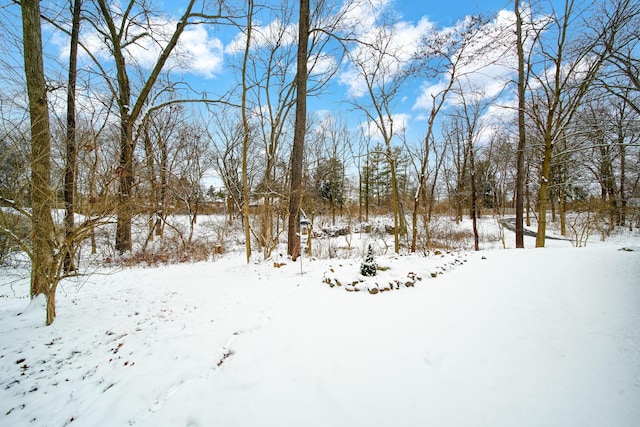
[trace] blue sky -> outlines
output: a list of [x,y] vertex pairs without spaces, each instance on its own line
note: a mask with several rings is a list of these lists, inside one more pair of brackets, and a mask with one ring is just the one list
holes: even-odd
[[470,14],[493,14],[503,8],[513,9],[512,2],[508,0],[490,0],[480,1],[458,0],[414,0],[410,1],[394,0],[393,7],[401,13],[405,19],[412,21],[416,21],[421,17],[425,16],[431,20],[446,26],[452,25],[464,16]]
[[[377,5],[374,12],[363,7],[360,17],[354,11],[353,22],[362,27],[360,34],[364,37],[376,31],[375,13],[395,11],[400,31],[397,44],[406,57],[415,47],[415,41],[425,29],[430,26],[440,29],[452,26],[467,15],[481,13],[486,16],[494,16],[501,8],[510,10],[512,6],[508,0],[470,1],[439,1],[423,0],[413,1],[391,0],[370,0]],[[238,82],[230,66],[239,58],[233,55],[231,44],[240,42],[238,29],[231,27],[206,28],[201,26],[188,27],[182,37],[181,46],[192,58],[176,77],[188,81],[193,88],[214,94],[226,90]],[[372,128],[364,123],[364,113],[354,113],[349,101],[367,101],[357,96],[360,78],[350,75],[349,65],[344,65],[323,94],[309,98],[309,112],[330,113],[348,121],[353,131],[357,131],[359,127]],[[427,109],[421,99],[429,99],[430,90],[438,89],[439,79],[428,82],[420,78],[414,78],[406,81],[395,103],[395,127],[405,129],[409,138],[418,141],[425,133]],[[150,42],[141,48],[131,55],[142,64],[155,62],[157,52]],[[49,42],[50,47],[58,50],[59,55],[63,57],[68,42],[65,38],[54,35]],[[500,81],[504,78],[505,68],[489,72],[480,84],[489,85],[493,80]],[[256,20],[263,34],[268,34],[268,27],[273,24],[272,17],[261,16]],[[98,53],[100,42],[99,37],[84,32],[87,44],[95,44]],[[175,22],[167,22],[167,28],[175,28]],[[177,9],[173,11],[176,18],[182,10]],[[269,4],[280,5],[280,1],[273,1]],[[158,1],[157,6],[161,9],[165,6]],[[291,34],[291,40],[295,40],[295,34]],[[369,0],[349,0],[365,2]],[[291,22],[294,28],[297,23]]]
[[[237,79],[233,76],[230,65],[235,61],[228,45],[238,36],[238,30],[230,27],[206,28],[200,26],[188,27],[182,38],[182,46],[192,58],[179,74],[197,90],[215,92],[232,86]],[[378,4],[378,9],[395,10],[400,18],[398,24],[402,29],[401,38],[407,46],[406,51],[412,49],[412,37],[416,39],[424,28],[431,25],[439,29],[452,26],[466,15],[481,13],[487,16],[492,16],[502,9],[511,10],[513,5],[507,0],[464,1],[400,0],[370,0]],[[350,113],[351,107],[344,101],[357,98],[358,79],[350,75],[348,66],[344,66],[322,96],[309,99],[309,111],[328,111],[339,116],[349,116],[349,123],[356,128],[364,119],[363,115]],[[399,121],[415,139],[424,134],[426,109],[420,107],[420,99],[428,96],[430,88],[437,88],[438,78],[428,82],[423,79],[417,78],[406,81],[396,104]],[[68,42],[66,38],[44,26],[45,46],[64,63]],[[133,55],[142,65],[155,62],[156,52],[151,44],[139,48]],[[100,56],[100,39],[84,26],[85,43],[96,46],[94,53]],[[375,21],[365,23],[371,16],[364,14],[354,18],[363,28],[363,34],[376,29]],[[494,75],[500,75],[497,79],[503,78],[504,68],[492,70],[484,77],[483,85],[490,85]],[[154,4],[161,10],[173,2],[158,2]],[[167,28],[175,28],[175,21],[167,20]],[[266,27],[271,24],[263,19],[260,24]],[[103,59],[108,62],[108,54],[104,53]],[[43,7],[56,1],[42,3]],[[173,11],[177,18],[179,9]],[[273,0],[271,4],[281,4]],[[18,6],[12,6],[19,12]]]

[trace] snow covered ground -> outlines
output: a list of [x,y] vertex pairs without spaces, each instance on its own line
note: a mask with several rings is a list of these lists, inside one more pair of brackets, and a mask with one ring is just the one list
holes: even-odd
[[[640,242],[636,234],[574,249],[567,241],[549,241],[550,248],[433,254],[427,256],[378,256],[376,261],[386,269],[377,276],[380,286],[413,273],[421,278],[411,286],[378,293],[344,291],[346,285],[330,287],[324,280],[333,274],[348,281],[358,275],[360,259],[304,260],[274,268],[274,261],[245,263],[241,253],[229,253],[215,261],[167,266],[100,270],[88,277],[64,282],[58,292],[58,316],[52,326],[45,328],[43,300],[28,301],[28,283],[14,267],[0,270],[0,426],[127,426],[585,426],[640,426]],[[506,241],[513,242],[513,235],[505,230]]]

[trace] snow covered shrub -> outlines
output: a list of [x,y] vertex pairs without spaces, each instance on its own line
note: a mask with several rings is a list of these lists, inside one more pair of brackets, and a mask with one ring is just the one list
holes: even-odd
[[360,271],[363,276],[368,277],[376,276],[377,272],[377,266],[373,254],[373,249],[371,244],[369,244],[365,258],[360,267]]
[[343,225],[333,225],[325,227],[321,229],[323,233],[327,236],[331,237],[346,236],[350,234],[351,232],[349,225],[341,224]]
[[426,232],[427,248],[432,249],[456,250],[471,249],[473,246],[473,233],[469,228],[471,224],[468,221],[457,224],[447,217],[435,217],[430,223]]
[[209,259],[214,248],[213,243],[204,238],[193,239],[190,244],[174,234],[166,233],[165,236],[149,243],[146,247],[122,255],[116,262],[119,262],[126,266],[133,266],[143,264],[150,266],[164,265],[168,264],[198,262],[205,261]]

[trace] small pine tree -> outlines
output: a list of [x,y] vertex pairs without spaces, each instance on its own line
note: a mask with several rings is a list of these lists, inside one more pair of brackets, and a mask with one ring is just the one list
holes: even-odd
[[371,244],[369,243],[367,253],[364,260],[361,265],[360,271],[363,276],[369,277],[376,276],[377,272],[377,266],[373,254],[373,249]]

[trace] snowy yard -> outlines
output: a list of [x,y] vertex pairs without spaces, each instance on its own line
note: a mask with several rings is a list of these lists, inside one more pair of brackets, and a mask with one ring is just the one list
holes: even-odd
[[[360,260],[303,260],[302,271],[299,261],[274,268],[274,262],[245,263],[241,254],[232,252],[213,262],[103,271],[77,281],[65,281],[58,293],[58,316],[52,326],[45,328],[43,300],[28,301],[28,280],[11,280],[16,271],[5,267],[0,278],[0,426],[126,425],[167,426],[639,426],[640,422],[640,251],[636,240],[574,248],[566,241],[547,249],[501,250],[420,256],[376,257],[385,268],[379,279],[405,277],[409,270],[421,278],[411,286],[378,293],[344,291],[344,285],[331,287],[323,281],[329,273],[357,276]],[[625,244],[635,251],[620,251]]]

